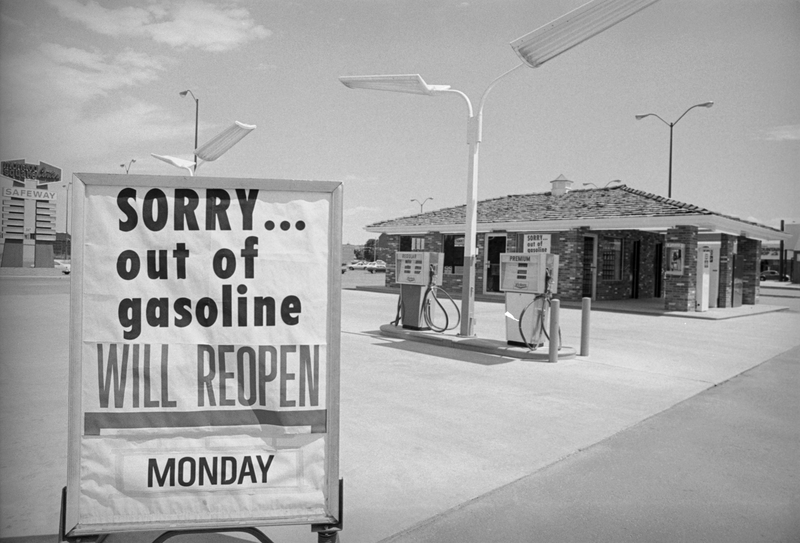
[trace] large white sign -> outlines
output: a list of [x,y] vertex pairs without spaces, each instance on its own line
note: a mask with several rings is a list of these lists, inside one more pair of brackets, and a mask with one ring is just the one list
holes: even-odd
[[70,449],[66,531],[75,535],[115,531],[335,522],[338,517],[338,393],[341,215],[340,183],[77,174],[73,252]]

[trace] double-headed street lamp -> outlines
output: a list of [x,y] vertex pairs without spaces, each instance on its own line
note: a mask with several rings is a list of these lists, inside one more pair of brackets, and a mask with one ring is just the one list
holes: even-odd
[[672,168],[673,146],[673,127],[691,110],[698,107],[709,108],[715,105],[713,101],[706,102],[694,105],[689,108],[674,122],[668,122],[656,114],[652,113],[637,115],[635,117],[638,121],[649,116],[652,116],[657,118],[669,127],[670,131],[669,163],[668,186],[668,198],[671,198],[672,184]]
[[125,173],[128,174],[132,164],[136,162],[136,161],[135,157],[134,159],[131,159],[127,165],[123,163],[121,164],[120,165],[121,168],[125,169]]
[[349,88],[356,88],[426,95],[431,96],[443,93],[455,93],[465,100],[468,110],[467,141],[469,148],[464,254],[464,275],[463,279],[460,336],[470,337],[474,335],[474,314],[477,208],[478,164],[479,148],[482,137],[482,114],[487,95],[499,80],[526,65],[535,68],[609,28],[658,0],[594,0],[511,42],[511,46],[523,62],[495,78],[486,89],[481,97],[477,113],[473,115],[473,107],[467,95],[446,85],[431,85],[426,83],[419,74],[354,76],[339,77],[340,81]]
[[[194,141],[194,145],[193,149],[196,150],[198,147],[198,130],[199,108],[199,99],[195,97],[191,90],[181,91],[179,94],[185,97],[188,93],[193,98],[196,104],[195,129]],[[194,157],[195,161],[194,167],[194,171],[196,171],[197,163],[197,156],[195,153]]]
[[433,199],[432,197],[429,197],[427,198],[421,202],[419,200],[415,199],[412,199],[409,201],[416,202],[420,205],[420,213],[423,213],[423,207],[426,202]]
[[[605,188],[614,183],[621,183],[621,180],[612,180],[605,184],[602,188]],[[589,186],[589,185],[593,186],[597,189],[601,188],[599,187],[594,183],[589,182],[587,183],[583,183],[583,186]]]

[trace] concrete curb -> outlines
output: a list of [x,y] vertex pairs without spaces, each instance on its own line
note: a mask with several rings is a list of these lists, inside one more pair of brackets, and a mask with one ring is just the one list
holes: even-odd
[[[474,337],[470,338],[442,334],[429,331],[420,331],[405,329],[399,326],[388,324],[380,326],[380,333],[385,336],[452,348],[479,352],[503,357],[544,362],[549,362],[549,355],[548,348],[542,348],[534,351],[521,347],[512,346],[502,341]],[[558,360],[575,359],[576,351],[573,347],[562,346],[558,353]]]

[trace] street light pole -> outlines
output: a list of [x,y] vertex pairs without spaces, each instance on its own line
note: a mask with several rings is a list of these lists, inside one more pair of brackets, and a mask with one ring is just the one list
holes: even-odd
[[657,118],[669,127],[670,133],[669,160],[668,179],[668,198],[671,198],[672,194],[672,180],[673,158],[673,130],[675,125],[691,110],[698,107],[709,108],[714,105],[714,101],[709,101],[693,105],[689,108],[674,122],[668,122],[656,114],[652,113],[637,115],[635,116],[636,120],[641,120],[647,117],[652,116]]
[[120,167],[125,169],[125,173],[128,174],[132,164],[136,162],[136,159],[134,158],[127,164],[127,168],[126,165],[124,163],[120,164]]
[[420,213],[423,213],[423,207],[426,202],[433,199],[432,197],[427,197],[423,202],[419,202],[419,200],[415,199],[411,199],[411,201],[417,202],[420,206]]
[[[182,96],[186,96],[188,92],[195,101],[196,107],[195,124],[194,145],[193,149],[196,150],[198,147],[198,131],[199,109],[199,99],[195,97],[191,90],[188,89],[179,93]],[[196,171],[197,165],[197,156],[195,153],[194,158],[195,165],[194,163],[193,171]]]
[[70,189],[72,185],[72,181],[71,179],[63,186],[65,189],[65,209],[66,213],[65,222],[66,244],[67,250],[65,251],[67,258],[71,258],[71,250],[70,227],[69,219],[70,201]]
[[489,93],[499,80],[526,65],[535,68],[613,26],[657,1],[653,0],[594,0],[511,42],[511,47],[523,62],[494,79],[483,93],[476,114],[467,95],[446,85],[427,85],[419,74],[359,76],[347,76],[338,78],[346,87],[426,95],[430,96],[444,92],[456,93],[464,99],[468,108],[468,173],[465,230],[464,274],[463,279],[460,335],[466,337],[474,336],[474,314],[477,212],[477,199],[479,152],[482,135],[482,118],[485,101]]
[[468,97],[463,92],[447,89],[441,92],[454,92],[461,95],[465,100],[468,106],[469,115],[468,122],[468,142],[469,152],[467,200],[466,204],[464,273],[462,287],[462,301],[460,335],[464,337],[474,337],[474,315],[475,283],[477,252],[477,202],[480,143],[482,139],[482,126],[483,110],[487,96],[499,80],[526,64],[520,64],[500,75],[491,82],[484,92],[479,103],[477,114],[473,116],[473,109]]

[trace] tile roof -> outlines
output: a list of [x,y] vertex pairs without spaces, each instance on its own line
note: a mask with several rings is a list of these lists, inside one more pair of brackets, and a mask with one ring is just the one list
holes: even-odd
[[[477,220],[479,224],[585,219],[633,218],[715,215],[763,227],[761,225],[718,213],[696,206],[631,188],[625,185],[617,185],[612,187],[594,189],[572,190],[561,196],[554,196],[551,192],[511,195],[477,202]],[[376,228],[464,225],[466,205],[462,205],[379,222],[366,226]]]

